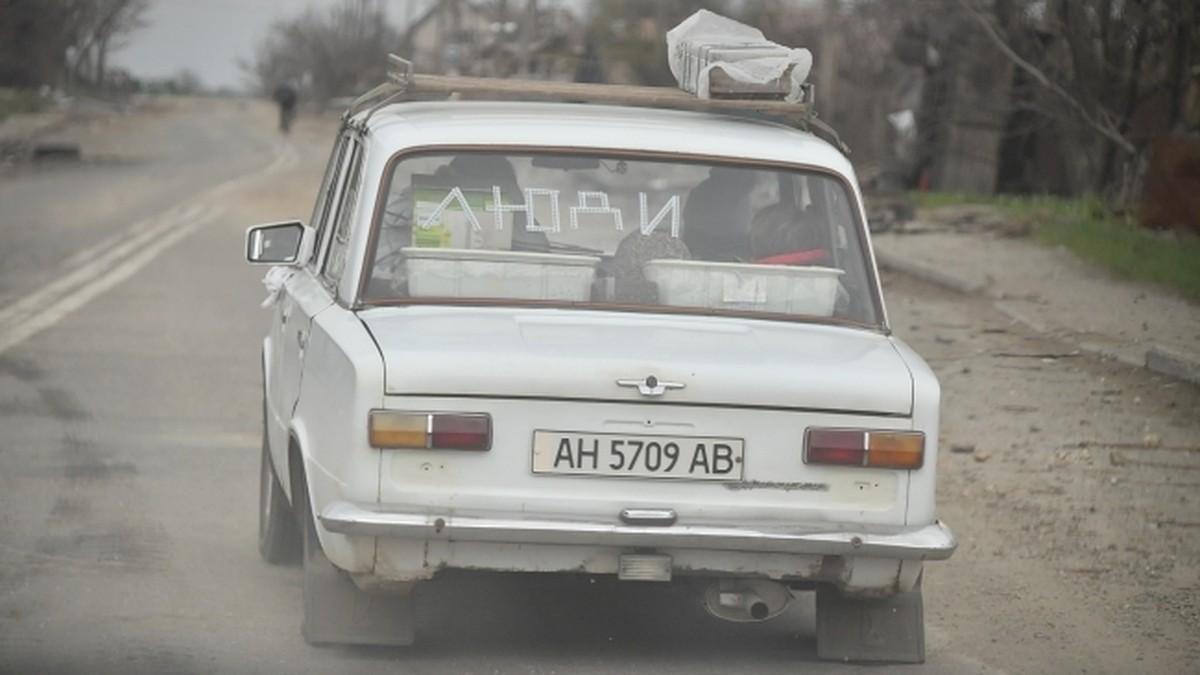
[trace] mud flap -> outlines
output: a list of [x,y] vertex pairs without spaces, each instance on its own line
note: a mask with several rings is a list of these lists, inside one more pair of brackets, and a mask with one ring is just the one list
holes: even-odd
[[924,625],[921,587],[919,583],[911,592],[898,594],[883,600],[863,600],[844,598],[833,586],[819,585],[816,591],[817,654],[820,659],[855,662],[923,663],[925,659]]
[[311,644],[341,644],[407,646],[414,642],[413,600],[411,595],[403,596],[369,593],[360,590],[349,576],[334,566],[321,550],[309,508],[305,508],[303,577],[304,617],[302,628],[303,638]]

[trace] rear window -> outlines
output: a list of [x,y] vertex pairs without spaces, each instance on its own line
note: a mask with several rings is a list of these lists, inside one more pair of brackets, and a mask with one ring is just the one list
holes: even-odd
[[791,167],[740,165],[629,156],[465,152],[406,155],[391,165],[375,221],[363,300],[368,303],[480,301],[681,312],[762,314],[764,318],[829,317],[877,325],[880,316],[851,197],[844,182],[829,174]]

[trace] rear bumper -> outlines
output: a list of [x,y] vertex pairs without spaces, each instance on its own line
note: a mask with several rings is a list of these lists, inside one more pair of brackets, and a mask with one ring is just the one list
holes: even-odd
[[637,526],[623,524],[561,520],[523,516],[439,516],[386,509],[377,505],[365,505],[348,502],[334,502],[322,511],[319,520],[324,529],[337,534],[435,541],[582,546],[635,547],[641,549],[686,549],[877,558],[900,560],[941,560],[949,558],[956,549],[957,541],[952,531],[939,521],[927,526],[882,531],[871,530],[765,527],[732,527],[701,525]]

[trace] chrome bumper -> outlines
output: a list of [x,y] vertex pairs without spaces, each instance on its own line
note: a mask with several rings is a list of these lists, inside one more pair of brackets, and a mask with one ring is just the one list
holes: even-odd
[[338,534],[410,539],[553,545],[608,546],[666,549],[702,549],[731,551],[850,556],[907,560],[941,560],[949,558],[956,549],[957,541],[952,531],[940,522],[921,527],[883,532],[786,528],[727,527],[696,525],[645,526],[521,517],[440,516],[394,511],[375,505],[335,502],[323,510],[318,518],[325,529]]

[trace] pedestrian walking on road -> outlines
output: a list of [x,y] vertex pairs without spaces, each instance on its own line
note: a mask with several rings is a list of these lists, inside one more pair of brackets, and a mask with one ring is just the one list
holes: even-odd
[[284,83],[277,88],[273,97],[279,107],[280,115],[280,131],[285,135],[289,133],[291,125],[295,117],[298,94],[295,87],[290,84]]

